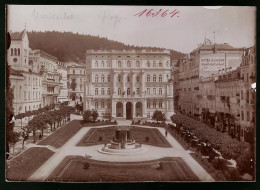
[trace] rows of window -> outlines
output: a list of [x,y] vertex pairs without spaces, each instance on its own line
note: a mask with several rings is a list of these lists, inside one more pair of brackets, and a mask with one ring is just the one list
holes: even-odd
[[110,108],[111,106],[110,102],[104,102],[106,101],[99,102],[97,101],[93,104],[95,104],[95,109],[102,108]]
[[[95,68],[98,68],[111,67],[111,62],[109,61],[101,61],[101,62],[99,61],[95,61]],[[151,67],[156,68],[158,67],[161,68],[163,67],[163,65],[161,61],[160,60],[158,64],[156,61],[147,61],[146,63],[146,67],[151,68]],[[136,62],[128,60],[127,59],[125,67],[126,66],[128,68],[135,67],[140,68],[140,61],[134,61]],[[117,67],[119,67],[120,68],[125,66],[123,64],[121,60],[117,61]],[[169,67],[169,61],[166,62],[167,67]]]
[[[105,66],[110,67],[111,67],[111,63],[108,61],[106,61],[106,65],[104,61],[101,61],[99,64],[99,61],[95,61],[95,68],[99,68],[100,67],[104,68]],[[99,67],[99,65],[100,65],[100,66]]]
[[73,69],[71,73],[73,74],[77,74],[84,75],[86,74],[86,71],[84,70],[79,70],[79,72],[75,72],[78,71],[78,70]]
[[162,88],[157,88],[153,87],[155,88],[147,88],[146,90],[146,94],[149,95],[163,95],[163,91]]
[[[129,88],[127,88],[126,94],[129,95],[136,95],[134,94],[140,95],[140,91],[141,93],[140,88],[136,88],[136,91],[132,90]],[[124,95],[125,91],[124,93],[121,88],[118,88],[118,93],[116,94],[120,95]]]
[[99,89],[100,88],[95,88],[95,95],[110,95],[111,91],[110,92],[110,88],[105,88],[107,89],[103,88]]
[[[146,78],[146,81],[149,82],[162,82],[163,81],[162,77],[162,73],[161,75],[160,73],[158,79],[156,74],[150,75],[149,73]],[[168,73],[166,76],[167,80],[169,77]]]
[[[158,74],[160,75],[158,76],[155,74],[152,75],[148,74],[147,76],[147,80],[145,81],[150,82],[163,82],[163,78],[162,74]],[[103,73],[100,78],[98,74],[96,74],[95,77],[95,82],[110,82],[111,80],[111,78],[109,74],[106,77]],[[134,80],[134,82],[140,82],[141,80],[140,76],[138,75],[137,75]],[[130,73],[126,78],[126,82],[131,82],[132,77],[131,77]],[[122,80],[122,76],[119,74],[117,77],[117,81],[120,82],[124,81]],[[169,76],[169,75],[167,74],[166,76],[168,80]]]
[[15,55],[20,55],[20,48],[11,48],[11,56],[14,56],[12,55],[17,56]]
[[163,108],[163,101],[158,101],[160,102],[154,101],[147,101],[147,108],[149,109],[153,108],[151,109],[162,108]]
[[[32,76],[32,86],[41,86],[41,79],[33,78]],[[31,87],[31,77],[28,77],[28,81],[27,80],[27,76],[25,76],[24,85],[27,86],[27,82],[29,87],[30,85]]]
[[101,78],[98,77],[100,76],[96,74],[95,77],[95,82],[110,82],[110,78],[111,80],[109,73],[105,78],[105,75],[101,75]]
[[55,71],[57,71],[57,66],[55,62],[50,63],[48,62],[43,61],[45,62],[40,62],[41,68],[44,69],[45,69],[52,72]]

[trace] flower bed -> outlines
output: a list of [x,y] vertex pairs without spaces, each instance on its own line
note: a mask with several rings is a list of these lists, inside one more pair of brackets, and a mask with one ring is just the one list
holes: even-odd
[[102,126],[105,125],[117,125],[117,121],[113,121],[113,122],[108,120],[107,121],[103,121],[91,122],[85,123],[82,121],[83,126],[86,127]]

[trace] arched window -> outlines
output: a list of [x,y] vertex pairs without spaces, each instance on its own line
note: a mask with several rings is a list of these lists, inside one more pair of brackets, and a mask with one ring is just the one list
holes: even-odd
[[159,95],[162,95],[162,88],[159,88]]
[[153,95],[156,95],[156,88],[153,88]]
[[147,94],[150,95],[150,88],[147,88]]
[[110,82],[110,75],[107,76],[107,81]]
[[160,100],[159,104],[159,108],[162,108],[162,102]]
[[118,88],[118,95],[121,95],[121,88]]
[[95,67],[98,68],[98,61],[95,62]]
[[156,67],[156,61],[153,62],[153,67]]
[[110,103],[108,101],[107,106],[107,108],[110,108]]
[[129,60],[127,62],[127,67],[131,67],[131,64]]
[[95,82],[98,82],[98,75],[95,75]]
[[13,55],[13,48],[11,48],[11,55]]
[[136,91],[139,96],[140,93],[140,87],[139,89],[138,87]]
[[147,61],[147,67],[150,67],[150,63],[151,62]]
[[118,82],[121,82],[121,75],[118,75]]
[[140,62],[138,60],[136,63],[136,67],[140,67]]
[[98,102],[95,102],[95,107],[97,110],[98,106]]
[[101,102],[101,108],[104,108],[104,102]]
[[127,95],[130,95],[130,88],[127,88]]
[[150,102],[147,102],[147,108],[150,108]]
[[160,73],[159,78],[159,82],[162,82],[162,75]]
[[136,78],[137,83],[138,82],[140,81],[140,77],[138,75]]
[[154,100],[153,104],[153,108],[156,108],[156,102]]
[[15,47],[14,51],[14,55],[17,55],[17,49]]
[[107,89],[107,94],[110,95],[110,88]]
[[153,78],[153,82],[156,82],[156,75],[154,73]]
[[[73,69],[73,74],[75,74],[75,70]],[[48,68],[50,68],[48,67]],[[49,65],[48,65],[49,66]]]
[[101,91],[101,95],[104,95],[104,88],[102,88]]
[[121,67],[122,66],[121,61],[118,61],[118,67]]
[[162,67],[162,63],[160,61],[159,66],[160,67]]
[[128,75],[127,78],[127,82],[130,82],[130,75]]
[[105,80],[105,78],[103,74],[101,77],[101,82],[104,82]]
[[95,95],[98,95],[98,88],[95,88]]
[[104,67],[104,61],[101,62],[102,67]]
[[147,78],[147,82],[150,82],[150,75],[148,73]]

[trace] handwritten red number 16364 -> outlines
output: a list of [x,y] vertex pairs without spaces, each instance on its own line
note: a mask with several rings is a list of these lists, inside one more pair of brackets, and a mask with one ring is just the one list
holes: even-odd
[[176,9],[172,10],[174,11],[159,9],[156,13],[156,10],[152,9],[149,10],[147,9],[144,10],[134,15],[135,16],[141,17],[141,16],[145,15],[147,17],[151,16],[152,17],[158,16],[158,15],[162,17],[171,16],[169,17],[174,17],[176,15],[178,17],[179,17],[178,15],[180,12]]

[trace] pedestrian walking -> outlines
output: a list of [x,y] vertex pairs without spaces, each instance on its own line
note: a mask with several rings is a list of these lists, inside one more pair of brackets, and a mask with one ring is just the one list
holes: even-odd
[[167,137],[168,131],[166,129],[165,134],[166,138]]

